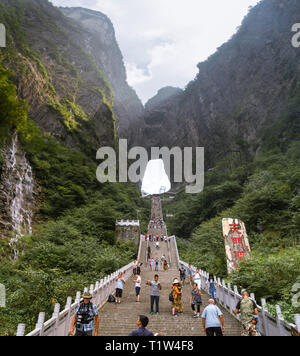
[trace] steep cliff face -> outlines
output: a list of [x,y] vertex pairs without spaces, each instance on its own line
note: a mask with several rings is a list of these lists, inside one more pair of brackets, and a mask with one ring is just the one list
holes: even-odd
[[165,104],[166,101],[171,101],[169,100],[173,99],[183,92],[183,90],[179,88],[176,88],[169,86],[159,90],[156,95],[152,98],[148,100],[148,101],[145,105],[145,109],[149,112],[156,109],[158,107],[162,104]]
[[126,129],[130,120],[136,120],[143,110],[142,105],[132,89],[127,85],[125,69],[120,51],[117,45],[112,24],[105,15],[81,9],[56,9],[50,2],[42,0],[0,0],[0,22],[6,24],[8,36],[8,47],[1,50],[1,61],[4,66],[14,71],[19,97],[27,100],[30,108],[30,117],[43,131],[48,133],[70,146],[84,150],[92,156],[101,145],[113,145],[116,139],[118,128],[120,133]]
[[298,100],[299,96],[300,72],[300,50],[291,45],[292,34],[291,29],[293,24],[299,22],[300,4],[298,0],[264,0],[251,10],[236,33],[229,42],[220,47],[217,52],[206,61],[199,64],[199,74],[187,87],[183,93],[159,103],[147,111],[142,134],[142,138],[139,142],[147,145],[190,146],[204,146],[206,150],[206,159],[207,167],[212,166],[219,157],[225,157],[229,152],[238,151],[247,154],[255,153],[259,144],[261,136],[265,129],[282,118],[291,100]]
[[97,65],[102,69],[104,74],[112,88],[114,96],[114,105],[113,110],[117,120],[117,130],[120,135],[126,136],[128,127],[131,123],[135,123],[143,116],[144,110],[143,105],[133,89],[127,83],[127,77],[122,54],[116,40],[115,33],[113,25],[107,16],[99,12],[94,11],[82,8],[60,8],[60,11],[67,17],[73,20],[74,27],[79,23],[85,31],[80,33],[81,38],[83,37],[81,44],[85,49],[89,53],[94,57]]
[[[117,44],[113,27],[109,19],[103,14],[82,9],[57,9],[47,0],[0,0],[0,23],[5,24],[7,32],[7,48],[0,48],[0,70],[5,68],[12,71],[11,81],[16,85],[18,99],[25,99],[28,104],[28,120],[32,120],[42,132],[31,142],[27,137],[25,113],[22,120],[7,118],[5,112],[0,112],[0,238],[11,237],[11,246],[16,257],[18,236],[32,232],[32,226],[37,222],[35,212],[51,218],[60,205],[69,210],[85,202],[92,189],[100,189],[96,181],[96,166],[94,167],[96,152],[101,146],[114,146],[119,135],[125,135],[129,122],[134,122],[143,112],[144,108],[134,92],[127,84],[125,68],[120,50]],[[0,96],[5,89],[6,81],[0,82]],[[15,116],[20,112],[16,105]],[[16,93],[12,91],[11,97],[16,97]],[[5,96],[5,100],[10,101],[9,96]],[[19,138],[15,133],[17,129]]]

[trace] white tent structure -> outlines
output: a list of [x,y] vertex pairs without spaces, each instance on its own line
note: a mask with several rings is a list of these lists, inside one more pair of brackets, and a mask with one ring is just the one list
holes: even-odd
[[164,167],[164,163],[162,159],[157,159],[155,160],[150,160],[147,165],[143,180],[142,185],[141,191],[143,196],[152,195],[156,195],[163,194],[167,192],[171,189],[171,184],[167,174]]

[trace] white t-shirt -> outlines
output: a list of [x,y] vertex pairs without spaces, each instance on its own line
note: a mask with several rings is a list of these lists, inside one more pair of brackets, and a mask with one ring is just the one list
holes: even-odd
[[136,280],[136,282],[135,287],[136,287],[140,288],[141,286],[141,277],[139,276]]
[[194,278],[193,276],[193,280],[196,284],[197,282],[198,288],[199,290],[201,287],[201,277],[199,273],[195,273]]

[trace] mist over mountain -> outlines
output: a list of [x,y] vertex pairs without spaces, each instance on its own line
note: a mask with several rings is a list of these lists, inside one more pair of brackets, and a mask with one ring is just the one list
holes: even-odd
[[296,0],[264,0],[251,10],[232,39],[220,47],[215,54],[210,57],[204,62],[198,64],[199,72],[196,78],[186,86],[185,90],[172,98],[158,94],[156,98],[150,100],[141,129],[135,135],[136,143],[148,146],[204,146],[206,151],[206,161],[208,168],[213,166],[220,157],[224,158],[232,152],[240,152],[246,155],[254,155],[259,147],[262,137],[266,129],[282,119],[288,110],[291,101],[299,100],[299,84],[300,50],[291,45],[292,34],[291,29],[293,24],[299,22],[300,3]]
[[[67,9],[58,9],[54,7],[47,1],[42,0],[16,1],[4,1],[0,3],[1,9],[0,20],[7,26],[8,40],[8,49],[2,52],[2,61],[5,67],[14,71],[19,95],[29,103],[30,110],[29,115],[32,120],[45,131],[72,146],[82,145],[84,139],[95,151],[100,144],[113,144],[117,134],[124,133],[130,122],[137,120],[144,110],[133,89],[129,87],[126,81],[126,73],[122,55],[115,38],[114,28],[110,20],[103,14],[79,8]],[[15,24],[12,19],[13,15],[16,19]]]

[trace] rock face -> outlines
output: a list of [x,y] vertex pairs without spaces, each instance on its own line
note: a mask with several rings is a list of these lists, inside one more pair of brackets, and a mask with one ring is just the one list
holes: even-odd
[[118,134],[124,135],[130,122],[135,122],[143,112],[143,107],[135,93],[128,85],[126,81],[126,73],[122,55],[117,44],[113,27],[109,19],[104,15],[100,13],[82,9],[57,9],[49,1],[41,0],[29,0],[25,2],[18,0],[3,0],[0,4],[0,10],[3,14],[3,21],[9,30],[12,17],[16,19],[14,31],[8,31],[8,46],[3,53],[2,63],[5,67],[14,71],[19,97],[28,100],[30,111],[30,117],[43,131],[48,133],[72,147],[77,148],[94,156],[97,149],[104,145],[114,146]]
[[145,109],[149,112],[150,112],[166,102],[182,94],[183,90],[179,88],[175,88],[170,86],[163,88],[158,91],[157,95],[150,99],[145,105]]
[[114,94],[114,106],[113,110],[117,120],[117,130],[120,135],[126,137],[128,127],[131,123],[135,123],[142,118],[144,111],[143,105],[133,89],[127,83],[127,77],[122,54],[117,43],[113,25],[107,16],[99,12],[94,11],[82,8],[60,8],[60,11],[67,17],[74,21],[74,25],[79,24],[84,28],[85,39],[82,44],[88,53],[94,57],[97,65],[102,69],[104,74],[111,86]]
[[264,0],[252,9],[244,20],[240,28],[230,41],[219,48],[217,52],[206,61],[198,65],[199,73],[181,94],[161,100],[154,99],[150,100],[140,135],[135,134],[135,144],[150,146],[204,146],[206,151],[206,168],[211,168],[220,157],[224,158],[231,152],[243,152],[247,155],[255,153],[260,141],[261,136],[266,128],[281,119],[286,110],[289,100],[299,100],[300,68],[300,50],[291,45],[292,34],[291,29],[293,24],[299,22],[300,2],[296,0]]
[[36,187],[34,181],[31,167],[24,153],[20,148],[17,135],[15,134],[12,139],[12,140],[5,148],[2,153],[4,163],[2,167],[0,191],[0,237],[7,236],[10,232],[12,237],[11,236],[10,244],[14,253],[14,258],[17,258],[18,253],[17,246],[18,238],[23,235],[32,233],[32,220],[34,208]]

